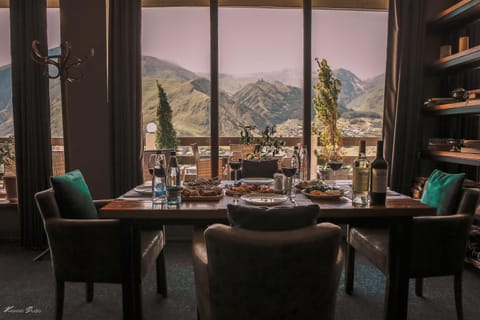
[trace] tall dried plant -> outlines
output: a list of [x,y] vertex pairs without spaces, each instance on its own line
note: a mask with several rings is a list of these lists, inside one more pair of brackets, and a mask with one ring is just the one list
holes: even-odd
[[312,101],[315,112],[315,119],[312,125],[312,132],[318,135],[319,139],[319,145],[324,147],[328,151],[340,147],[342,144],[342,140],[341,131],[337,123],[338,117],[338,99],[342,86],[340,80],[334,77],[332,71],[325,58],[320,61],[318,58],[314,58],[318,66],[317,71],[317,75],[318,79],[314,86],[315,94]]

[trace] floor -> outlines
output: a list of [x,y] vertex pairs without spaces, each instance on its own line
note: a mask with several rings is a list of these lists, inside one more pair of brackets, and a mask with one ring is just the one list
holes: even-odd
[[[32,260],[39,252],[22,249],[17,242],[0,241],[0,319],[19,319],[23,320],[38,319],[53,319],[54,301],[53,281],[49,257],[34,263]],[[143,292],[144,319],[196,320],[196,313],[190,243],[186,241],[169,241],[166,252],[169,293],[168,299],[163,299],[155,293],[154,272],[149,273],[144,281]],[[353,296],[344,295],[342,278],[337,300],[337,320],[382,319],[383,310],[384,276],[361,257],[358,258],[356,271],[355,292]],[[122,319],[121,285],[107,284],[96,284],[94,302],[85,304],[84,284],[67,283],[65,299],[64,319]],[[425,298],[417,298],[413,292],[413,282],[410,283],[409,310],[408,320],[443,319],[456,319],[453,294],[453,280],[449,276],[426,280],[424,290]],[[467,266],[464,277],[464,302],[465,320],[480,319],[480,271]]]

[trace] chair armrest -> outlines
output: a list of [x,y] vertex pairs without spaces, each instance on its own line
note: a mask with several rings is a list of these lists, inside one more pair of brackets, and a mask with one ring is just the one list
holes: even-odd
[[465,214],[454,214],[456,215],[441,216],[415,217],[412,232],[412,255],[410,261],[411,274],[418,277],[425,276],[438,276],[451,274],[459,272],[463,269],[463,262],[465,254],[465,250],[472,219],[471,215]]
[[71,281],[83,281],[90,280],[95,281],[118,282],[121,278],[121,257],[120,224],[118,220],[106,219],[49,219],[46,223],[46,227],[56,278]]
[[195,287],[197,303],[197,309],[200,315],[200,319],[210,319],[211,317],[210,296],[208,274],[208,262],[206,246],[204,235],[204,229],[197,229],[193,231],[192,242],[192,252],[195,283]]

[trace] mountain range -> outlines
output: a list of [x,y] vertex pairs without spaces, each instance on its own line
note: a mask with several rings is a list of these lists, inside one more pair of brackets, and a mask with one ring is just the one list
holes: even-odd
[[[276,125],[278,134],[284,136],[301,136],[303,109],[303,92],[298,74],[288,70],[278,72],[255,74],[240,77],[226,74],[219,74],[219,124],[220,136],[239,136],[241,125],[254,125],[261,131],[267,126]],[[143,110],[144,124],[154,120],[158,103],[157,79],[165,90],[173,112],[173,122],[178,136],[209,136],[210,92],[210,80],[204,75],[195,73],[180,66],[154,57],[144,56],[142,60]],[[349,70],[337,69],[333,74],[342,82],[342,89],[339,99],[339,111],[345,135],[357,136],[366,134],[375,136],[381,132],[381,120],[383,112],[383,97],[384,75],[368,80],[362,80]],[[0,136],[13,135],[13,119],[11,96],[11,67],[7,65],[0,68]],[[60,87],[58,81],[50,81],[50,95],[52,106],[52,136],[57,137],[62,136]],[[316,80],[316,74],[312,72],[312,85]]]

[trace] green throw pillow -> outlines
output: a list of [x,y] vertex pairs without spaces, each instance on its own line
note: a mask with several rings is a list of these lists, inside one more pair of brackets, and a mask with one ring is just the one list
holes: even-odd
[[50,180],[55,193],[55,197],[61,214],[63,218],[72,219],[95,219],[99,217],[95,206],[93,202],[91,194],[82,174],[79,170],[74,170],[63,175],[50,177]]
[[227,209],[228,209],[227,216],[229,221],[232,226],[253,230],[273,231],[297,229],[313,225],[317,223],[317,219],[319,215],[319,209],[318,205],[313,205],[290,207],[251,207],[238,205],[228,204]]
[[465,173],[453,174],[446,173],[439,170],[435,169],[427,180],[422,196],[421,201],[424,204],[432,206],[437,208],[437,215],[442,215],[455,214],[462,188]]

